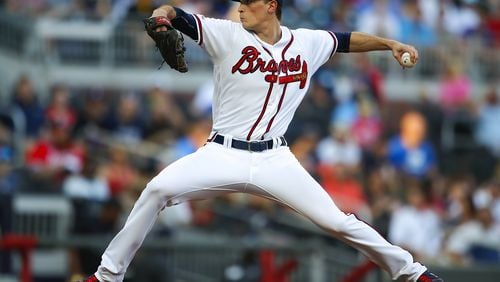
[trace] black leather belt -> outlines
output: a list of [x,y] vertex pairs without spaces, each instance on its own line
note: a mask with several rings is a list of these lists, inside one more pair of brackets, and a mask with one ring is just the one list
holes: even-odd
[[[270,149],[274,149],[274,140],[272,139],[264,141],[245,141],[232,139],[231,143],[231,147],[237,149],[246,150],[254,152],[261,152]],[[225,137],[222,135],[217,134],[212,140],[207,140],[210,142],[214,142],[219,144],[224,145]],[[280,142],[279,146],[287,146],[286,138],[282,137],[279,137]]]

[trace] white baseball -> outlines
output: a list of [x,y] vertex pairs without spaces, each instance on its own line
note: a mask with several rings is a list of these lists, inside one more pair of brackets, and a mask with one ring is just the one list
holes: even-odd
[[402,60],[403,65],[406,67],[413,67],[414,65],[414,64],[411,60],[411,56],[409,52],[404,52],[406,53],[403,53],[401,58]]

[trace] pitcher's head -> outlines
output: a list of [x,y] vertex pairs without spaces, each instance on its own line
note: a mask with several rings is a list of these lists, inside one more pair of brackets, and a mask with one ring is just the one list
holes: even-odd
[[279,21],[281,20],[282,6],[283,0],[232,0],[240,3],[238,10],[240,16],[240,20],[243,25],[246,29],[253,30],[256,26],[265,22],[275,16]]

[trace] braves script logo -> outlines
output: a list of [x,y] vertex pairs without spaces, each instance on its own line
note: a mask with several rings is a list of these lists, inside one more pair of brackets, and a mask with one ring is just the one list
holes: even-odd
[[[242,51],[242,56],[232,68],[232,73],[238,72],[242,74],[247,74],[259,71],[263,73],[272,73],[265,76],[265,80],[270,83],[278,82],[280,84],[285,84],[293,82],[300,82],[300,89],[304,89],[308,75],[307,68],[307,64],[304,60],[303,63],[299,54],[296,58],[291,58],[288,60],[283,60],[278,63],[273,59],[269,61],[265,61],[259,56],[260,54],[256,48],[252,46],[247,46]],[[280,76],[279,77],[276,73],[298,72],[299,70],[302,73]]]

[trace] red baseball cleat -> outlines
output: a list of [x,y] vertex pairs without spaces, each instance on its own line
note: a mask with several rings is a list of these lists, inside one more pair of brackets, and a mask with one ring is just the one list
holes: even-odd
[[444,282],[444,280],[440,278],[436,275],[430,272],[430,271],[426,271],[418,278],[417,282]]
[[83,282],[101,282],[95,277],[97,276],[93,275],[92,276],[82,281]]

